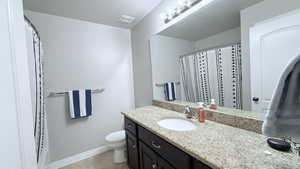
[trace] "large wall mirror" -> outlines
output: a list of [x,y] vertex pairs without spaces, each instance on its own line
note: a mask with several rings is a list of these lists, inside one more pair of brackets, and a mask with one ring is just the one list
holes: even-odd
[[[168,100],[164,83],[173,82],[177,102],[202,102],[209,104],[213,98],[219,106],[225,107],[265,113],[267,109],[274,90],[282,72],[290,59],[300,54],[300,50],[297,46],[300,40],[300,22],[295,18],[300,17],[300,12],[294,12],[252,25],[246,33],[241,27],[248,21],[241,21],[240,11],[260,1],[261,0],[221,1],[215,0],[208,5],[160,32],[152,37],[150,41],[153,87],[153,100]],[[243,45],[247,46],[250,50],[250,54],[241,50]],[[241,34],[248,34],[249,38],[241,38]]]

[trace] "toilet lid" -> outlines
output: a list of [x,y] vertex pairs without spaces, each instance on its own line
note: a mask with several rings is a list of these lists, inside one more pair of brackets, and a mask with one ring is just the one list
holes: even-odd
[[114,132],[106,136],[106,140],[109,142],[119,142],[125,140],[125,131],[124,130],[120,131]]

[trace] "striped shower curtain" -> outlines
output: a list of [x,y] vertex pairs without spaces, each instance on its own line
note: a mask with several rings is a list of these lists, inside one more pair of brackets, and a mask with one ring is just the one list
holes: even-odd
[[184,94],[186,101],[193,102],[203,102],[209,104],[211,99],[215,99],[219,106],[242,109],[242,76],[241,53],[241,44],[236,44],[230,46],[208,50],[200,51],[180,58],[181,74]]
[[34,124],[34,134],[36,146],[36,151],[38,168],[41,169],[45,168],[47,159],[48,151],[48,140],[47,121],[45,109],[44,86],[43,64],[42,57],[43,53],[42,46],[39,34],[34,26],[29,19],[25,17],[26,38],[28,54],[28,59],[30,79],[31,94],[31,98],[33,107],[33,115],[32,113]]

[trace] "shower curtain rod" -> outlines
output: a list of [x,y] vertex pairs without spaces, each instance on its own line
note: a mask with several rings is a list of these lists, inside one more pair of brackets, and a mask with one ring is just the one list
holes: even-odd
[[40,40],[40,36],[39,33],[36,28],[25,14],[24,17],[25,21],[27,21],[33,29],[35,33],[36,33],[39,40]]
[[194,51],[190,53],[184,54],[179,57],[180,59],[184,57],[186,57],[193,54],[200,52],[202,52],[214,49],[221,48],[229,46],[240,43],[241,45],[241,41],[238,41],[238,42],[226,44],[227,45],[222,45],[214,47],[206,48]]

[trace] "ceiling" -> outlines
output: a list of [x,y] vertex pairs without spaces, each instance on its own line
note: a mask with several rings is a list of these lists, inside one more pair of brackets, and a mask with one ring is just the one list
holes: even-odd
[[184,19],[163,31],[159,33],[161,35],[173,37],[186,40],[195,41],[206,38],[215,34],[223,32],[230,29],[235,28],[240,26],[240,11],[263,0],[215,0],[215,1]]
[[[23,0],[25,9],[43,13],[77,19],[108,25],[125,28],[132,28],[157,6],[163,0]],[[132,16],[136,18],[134,22],[130,24],[121,23],[119,20],[122,15],[127,15]]]

